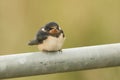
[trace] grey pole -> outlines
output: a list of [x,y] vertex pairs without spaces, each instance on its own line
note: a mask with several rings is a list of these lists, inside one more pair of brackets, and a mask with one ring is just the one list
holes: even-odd
[[105,67],[109,67],[120,66],[120,43],[117,43],[115,44],[98,45],[96,46],[81,47],[75,48],[63,49],[63,51],[61,52],[33,52],[17,54],[9,55],[0,56],[0,79],[10,78],[19,77],[29,76],[38,75],[46,74],[57,73],[63,72],[76,71],[90,69],[101,68]]

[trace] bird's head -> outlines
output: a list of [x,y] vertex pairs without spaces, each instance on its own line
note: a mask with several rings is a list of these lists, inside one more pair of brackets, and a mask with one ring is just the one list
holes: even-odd
[[42,28],[42,31],[46,32],[53,35],[56,34],[60,33],[61,28],[60,27],[57,23],[53,22],[51,22],[47,24]]

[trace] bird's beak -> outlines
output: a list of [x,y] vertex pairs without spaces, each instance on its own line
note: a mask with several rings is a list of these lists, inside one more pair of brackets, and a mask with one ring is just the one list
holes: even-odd
[[54,34],[59,33],[59,30],[55,28],[51,29],[49,32],[50,34]]

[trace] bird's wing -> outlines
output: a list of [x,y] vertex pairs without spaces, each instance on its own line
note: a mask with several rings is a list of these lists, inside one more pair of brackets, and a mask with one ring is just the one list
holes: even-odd
[[37,45],[43,42],[43,40],[47,39],[48,33],[44,32],[40,30],[39,30],[36,35],[36,38],[35,39],[30,41],[28,44],[29,45]]
[[48,35],[48,33],[42,31],[38,31],[37,35],[36,36],[36,41],[37,39],[40,44],[41,42],[42,44],[43,40],[47,39]]

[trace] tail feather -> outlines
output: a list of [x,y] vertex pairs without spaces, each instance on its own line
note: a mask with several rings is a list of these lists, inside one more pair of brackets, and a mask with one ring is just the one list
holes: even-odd
[[29,42],[28,45],[36,45],[40,43],[36,40],[33,40]]

